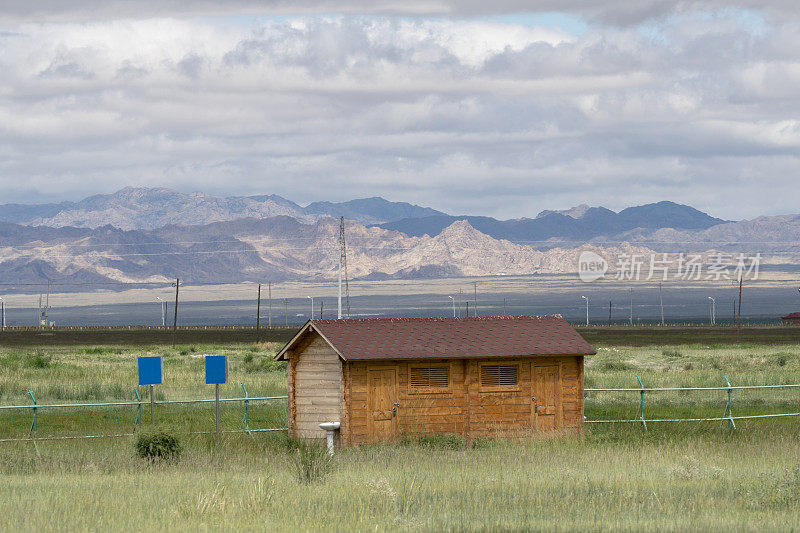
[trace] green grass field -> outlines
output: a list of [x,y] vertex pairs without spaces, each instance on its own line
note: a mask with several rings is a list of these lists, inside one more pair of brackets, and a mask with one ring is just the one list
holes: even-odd
[[185,452],[178,461],[152,464],[134,457],[131,439],[38,443],[38,451],[29,443],[7,444],[0,448],[0,470],[3,476],[0,503],[0,527],[4,530],[209,530],[344,531],[409,530],[413,531],[630,530],[785,531],[800,528],[800,441],[796,425],[781,425],[769,429],[753,427],[745,431],[632,431],[628,429],[588,433],[586,438],[485,444],[479,449],[445,449],[412,445],[377,446],[339,452],[326,475],[310,483],[300,481],[296,450],[277,435],[253,439],[243,436],[225,437],[219,442],[201,436],[185,442]]
[[[281,434],[187,435],[185,430],[213,429],[211,410],[206,406],[195,410],[184,408],[158,420],[177,433],[185,448],[180,460],[152,463],[135,457],[132,437],[0,443],[0,470],[4,481],[0,494],[0,528],[31,530],[96,529],[207,530],[445,530],[788,530],[800,528],[800,419],[737,421],[738,430],[730,430],[725,423],[654,423],[646,431],[634,424],[588,425],[583,438],[505,442],[478,441],[469,449],[460,439],[432,438],[422,443],[371,446],[340,451],[330,463],[315,455],[303,462],[297,445]],[[279,343],[186,344],[173,348],[157,344],[86,346],[57,344],[0,348],[0,405],[31,402],[26,390],[33,389],[39,404],[128,400],[136,397],[136,355],[164,354],[166,383],[160,390],[159,399],[212,398],[214,389],[203,384],[202,354],[224,354],[231,356],[230,384],[223,389],[223,397],[239,396],[244,381],[251,396],[285,394],[285,368],[270,361]],[[649,386],[721,386],[726,373],[734,385],[800,383],[800,343],[707,344],[703,342],[665,344],[652,335],[650,346],[598,343],[598,355],[587,360],[586,387],[637,387],[636,374]],[[712,394],[696,397],[676,393],[653,399],[648,415],[675,408],[718,413],[723,398]],[[639,396],[604,396],[586,397],[589,418],[635,414]],[[774,408],[800,408],[799,391],[782,396],[744,393],[734,400],[735,413]],[[127,406],[106,423],[134,430],[135,410]],[[238,405],[223,413],[225,427],[241,427],[241,411]],[[324,474],[309,483],[300,478],[312,466]],[[29,422],[0,420],[0,434],[13,423],[28,431]],[[40,415],[39,432],[61,422]],[[96,413],[73,424],[102,424],[102,417]],[[253,413],[256,423],[271,424],[273,419]]]

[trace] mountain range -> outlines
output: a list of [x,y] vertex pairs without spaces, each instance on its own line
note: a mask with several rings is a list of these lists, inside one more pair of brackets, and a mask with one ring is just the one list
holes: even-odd
[[502,220],[480,216],[454,216],[426,207],[372,197],[340,203],[318,202],[303,206],[276,195],[219,198],[201,193],[186,194],[166,189],[125,189],[113,194],[94,196],[77,202],[37,205],[6,204],[0,208],[0,283],[28,283],[54,279],[64,283],[161,282],[178,277],[200,283],[227,281],[333,280],[337,277],[339,216],[345,216],[349,274],[353,279],[393,279],[575,272],[580,251],[593,250],[612,262],[622,254],[664,252],[761,252],[781,254],[782,261],[794,261],[800,254],[800,215],[766,216],[747,221],[725,221],[684,205],[664,201],[617,211],[584,205],[563,211],[543,211],[533,218]]
[[602,207],[581,206],[565,212],[551,211],[542,212],[535,218],[525,218],[501,221],[490,217],[472,216],[454,216],[441,214],[423,217],[406,218],[381,224],[381,228],[399,231],[409,236],[436,235],[457,220],[466,220],[476,229],[495,238],[541,246],[567,241],[581,243],[602,236],[612,238],[616,235],[637,229],[650,230],[669,228],[684,230],[701,230],[727,222],[708,215],[691,207],[666,201],[657,203],[627,208],[618,213]]
[[[49,280],[79,284],[109,282],[167,282],[177,277],[196,283],[305,280],[312,281],[334,280],[338,275],[338,248],[339,221],[328,216],[312,224],[304,224],[293,218],[284,215],[263,219],[248,218],[199,226],[167,226],[154,230],[123,230],[109,226],[98,228],[58,228],[28,227],[0,222],[0,273],[0,281],[13,284]],[[436,236],[410,237],[398,232],[347,221],[346,226],[349,278],[354,279],[410,279],[508,274],[557,273],[573,270],[580,249],[554,249],[545,251],[493,238],[476,230],[466,221],[457,221]],[[589,246],[584,248],[603,252],[609,259],[624,253],[648,253],[648,249],[625,246],[602,249]]]
[[200,192],[186,194],[164,188],[139,188],[127,187],[112,194],[92,196],[79,201],[32,205],[20,204],[0,205],[0,221],[31,226],[98,228],[109,224],[120,229],[154,229],[168,225],[199,225],[251,217],[262,218],[285,215],[309,224],[326,216],[337,217],[342,216],[366,224],[375,224],[399,219],[443,215],[439,211],[402,202],[392,202],[376,197],[338,203],[316,202],[304,207],[277,195],[247,196],[220,198]]

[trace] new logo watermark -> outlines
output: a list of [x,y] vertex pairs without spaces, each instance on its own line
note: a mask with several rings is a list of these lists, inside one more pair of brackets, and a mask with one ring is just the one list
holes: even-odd
[[[613,265],[614,279],[621,280],[703,280],[707,281],[736,280],[742,278],[758,280],[761,260],[761,254],[748,255],[744,254],[729,254],[716,252],[707,254],[662,253],[640,254],[618,254]],[[604,277],[610,268],[609,262],[603,257],[592,251],[581,251],[578,262],[578,274],[581,281],[592,282]]]
[[587,283],[602,278],[608,270],[608,264],[604,258],[596,253],[591,251],[582,251],[579,257],[578,266],[578,272],[580,280]]

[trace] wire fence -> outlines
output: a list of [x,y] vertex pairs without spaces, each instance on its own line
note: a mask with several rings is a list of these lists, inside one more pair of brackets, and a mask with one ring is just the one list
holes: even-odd
[[[735,429],[738,420],[755,419],[780,419],[800,416],[800,384],[733,386],[725,375],[723,387],[645,387],[638,375],[636,388],[588,388],[584,390],[586,424],[635,424],[647,430],[648,424],[667,422],[719,422]],[[132,436],[139,430],[151,425],[166,426],[179,433],[203,434],[216,432],[216,400],[206,398],[173,400],[141,398],[138,389],[133,389],[138,400],[83,403],[57,403],[39,404],[33,392],[29,390],[30,404],[0,406],[0,442],[37,440],[83,439]],[[242,396],[219,398],[219,425],[221,433],[258,433],[287,431],[288,396],[249,396],[245,384],[240,384]]]
[[[158,400],[142,399],[135,388],[136,401],[46,404],[38,404],[33,391],[28,391],[32,404],[0,406],[0,443],[33,439],[42,440],[75,439],[132,436],[137,431],[150,425],[167,426],[178,432],[196,434],[215,433],[217,420],[216,399]],[[241,383],[242,397],[219,398],[219,428],[222,433],[251,433],[285,431],[287,416],[287,396],[249,396],[245,386]]]
[[645,387],[638,375],[636,376],[638,387],[626,388],[586,388],[584,392],[586,423],[595,424],[636,423],[647,429],[647,423],[674,422],[723,422],[735,429],[737,420],[800,417],[800,384],[732,386],[727,376],[723,376],[725,386],[713,387]]

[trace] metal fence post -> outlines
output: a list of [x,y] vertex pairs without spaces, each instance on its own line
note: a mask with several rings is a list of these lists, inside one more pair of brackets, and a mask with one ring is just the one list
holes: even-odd
[[647,430],[646,422],[644,417],[645,397],[645,390],[642,382],[639,376],[637,374],[636,378],[640,386],[640,396],[639,415],[638,417],[642,424],[644,429]]
[[141,398],[138,389],[134,389],[134,391],[136,395],[138,404],[137,405],[137,415],[136,422],[137,426],[141,428]]
[[727,404],[725,413],[724,417],[728,418],[729,424],[729,428],[736,429],[735,423],[732,414],[732,388],[727,375],[722,375],[725,381],[727,386]]
[[32,435],[35,437],[37,430],[37,402],[32,390],[29,390],[28,393],[32,399],[33,403],[33,409],[32,407],[33,415],[32,425],[28,435]]
[[244,406],[245,410],[244,415],[244,423],[245,427],[244,428],[246,432],[250,433],[249,418],[249,404],[248,393],[244,383],[240,383],[244,393]]

